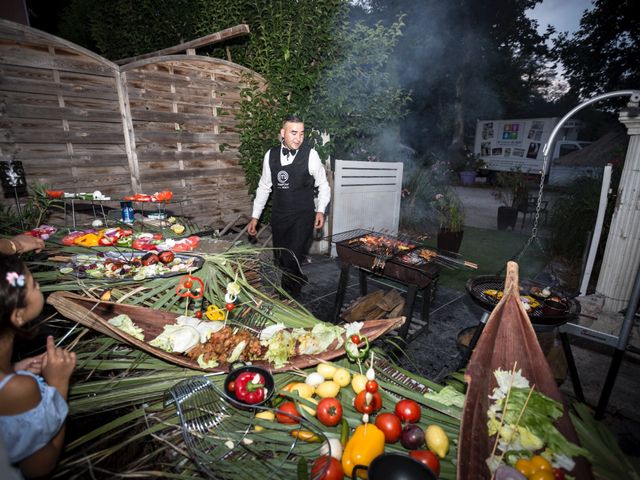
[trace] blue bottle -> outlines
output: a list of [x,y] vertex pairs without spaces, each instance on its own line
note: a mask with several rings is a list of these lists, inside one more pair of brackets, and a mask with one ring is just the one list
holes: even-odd
[[123,222],[130,224],[134,222],[134,213],[131,201],[124,201],[120,202],[121,208],[121,217]]

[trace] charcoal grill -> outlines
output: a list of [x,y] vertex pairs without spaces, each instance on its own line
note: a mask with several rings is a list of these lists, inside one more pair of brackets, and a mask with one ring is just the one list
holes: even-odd
[[[570,320],[576,318],[580,312],[580,304],[576,301],[570,298],[566,292],[556,289],[551,290],[551,297],[559,297],[567,307],[564,314],[551,316],[543,314],[543,299],[537,297],[531,293],[534,286],[541,290],[546,286],[532,281],[524,280],[520,280],[520,290],[522,296],[532,296],[540,305],[528,311],[529,317],[536,331],[550,331],[566,323]],[[466,284],[466,290],[474,302],[486,310],[491,311],[499,302],[498,298],[486,294],[486,290],[492,290],[503,291],[504,287],[504,278],[497,276],[480,276],[469,279]]]
[[[531,309],[528,313],[533,327],[536,332],[558,332],[575,394],[579,401],[584,401],[584,396],[574,358],[570,346],[568,335],[560,327],[579,316],[580,312],[580,304],[572,298],[573,296],[562,290],[552,289],[550,297],[559,297],[567,307],[565,314],[550,316],[543,314],[542,304],[544,300],[540,299],[541,306]],[[504,278],[497,276],[478,276],[467,281],[466,290],[474,302],[490,313],[500,300],[484,293],[487,290],[504,291]],[[480,321],[473,336],[461,357],[459,369],[464,368],[475,346],[490,314],[485,313]],[[525,279],[520,279],[519,283],[521,295],[531,295],[532,288],[536,287],[541,290],[547,286]]]
[[[341,262],[341,273],[334,308],[334,322],[338,322],[346,291],[351,265],[359,268],[360,291],[361,295],[367,295],[367,275],[372,274],[403,284],[407,287],[407,294],[404,314],[407,320],[399,333],[405,339],[409,331],[415,300],[419,290],[423,297],[422,319],[428,326],[428,315],[432,286],[437,280],[441,268],[436,263],[420,257],[421,248],[420,243],[406,236],[393,236],[365,229],[357,229],[333,235],[329,240],[335,244],[338,256]],[[362,241],[365,237],[380,242],[380,247],[373,247]]]

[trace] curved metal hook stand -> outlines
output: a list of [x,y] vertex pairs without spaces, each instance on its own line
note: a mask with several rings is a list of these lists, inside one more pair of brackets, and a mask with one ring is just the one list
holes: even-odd
[[556,125],[543,149],[543,162],[538,195],[534,219],[534,222],[530,236],[522,250],[516,255],[515,260],[517,261],[527,249],[533,240],[537,238],[537,231],[546,171],[549,155],[558,133],[565,123],[569,119],[577,112],[590,105],[599,101],[614,97],[628,96],[632,102],[640,102],[640,90],[619,90],[598,95],[580,104],[567,113]]

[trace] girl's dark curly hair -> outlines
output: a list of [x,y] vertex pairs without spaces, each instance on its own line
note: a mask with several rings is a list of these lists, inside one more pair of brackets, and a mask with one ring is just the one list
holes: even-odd
[[26,296],[27,286],[12,286],[7,279],[8,272],[14,272],[20,275],[24,275],[26,281],[27,268],[17,255],[10,255],[0,254],[0,336],[10,330],[15,330],[11,320],[11,316],[14,311],[19,308],[24,308],[26,305]]

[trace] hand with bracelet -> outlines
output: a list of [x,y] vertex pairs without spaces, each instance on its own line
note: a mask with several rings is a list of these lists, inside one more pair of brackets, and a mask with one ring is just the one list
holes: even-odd
[[0,239],[0,253],[9,255],[20,254],[32,251],[39,252],[44,249],[45,245],[44,241],[42,239],[28,235],[22,234],[14,236],[12,239],[4,238]]

